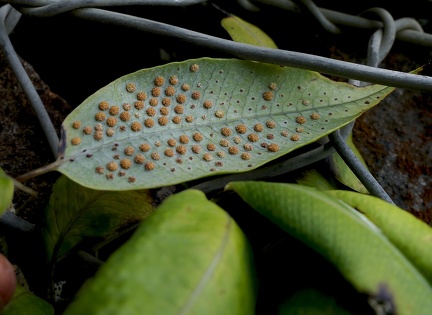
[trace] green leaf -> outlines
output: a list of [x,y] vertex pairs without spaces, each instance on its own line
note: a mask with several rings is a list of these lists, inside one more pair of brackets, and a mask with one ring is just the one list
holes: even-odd
[[222,19],[221,24],[223,28],[227,31],[230,36],[234,41],[259,46],[278,49],[273,40],[264,32],[260,28],[234,15],[230,15],[230,16]]
[[296,180],[297,183],[305,186],[314,187],[320,190],[331,190],[336,189],[336,186],[331,182],[331,178],[327,178],[322,175],[319,171],[313,168],[312,169],[308,169],[303,172],[302,173]]
[[312,288],[307,288],[297,292],[291,297],[282,303],[279,307],[278,315],[329,315],[327,314],[336,315],[348,315],[352,314],[340,306],[334,298],[316,289]]
[[169,64],[136,72],[117,79],[88,98],[67,117],[62,126],[62,135],[58,161],[42,170],[46,171],[56,169],[80,184],[93,189],[114,190],[126,190],[144,188],[153,188],[181,183],[211,175],[240,172],[251,170],[318,139],[347,124],[392,92],[395,88],[375,85],[360,88],[325,78],[318,73],[274,65],[234,59],[214,59],[204,58]]
[[85,283],[76,298],[65,311],[64,315],[77,314],[162,314],[166,315],[173,314],[254,314],[256,287],[252,253],[247,240],[235,221],[222,209],[207,199],[202,192],[195,190],[187,190],[167,198],[149,219],[144,222],[127,242],[109,257],[107,261],[99,270],[94,278]]
[[410,314],[429,314],[432,307],[432,289],[430,285],[403,253],[387,239],[385,235],[364,216],[354,209],[323,192],[316,189],[295,184],[286,184],[259,182],[233,182],[227,185],[227,189],[231,189],[238,193],[242,199],[277,225],[318,252],[335,265],[342,275],[361,293],[367,294],[370,300],[378,301],[383,298],[393,307],[399,315]]
[[[361,182],[343,160],[337,152],[335,152],[328,159],[330,167],[334,174],[335,178],[343,184],[351,188],[356,191],[364,194],[368,194],[368,191]],[[348,145],[353,152],[360,161],[367,167],[366,163],[358,150],[355,146],[352,139],[352,133],[350,133],[346,141]]]
[[12,178],[9,176],[0,168],[0,215],[11,205],[13,198],[14,190],[14,186]]
[[39,297],[35,295],[26,289],[18,285],[17,284],[14,295],[12,299],[5,307],[0,313],[0,315],[25,315],[29,314],[34,315],[54,315],[54,309],[51,304]]
[[359,194],[354,192],[344,191],[328,191],[329,194],[345,202],[362,213],[376,225],[380,228],[390,241],[398,247],[401,252],[422,272],[432,285],[432,228],[425,222],[417,218],[412,214],[400,208],[378,198],[373,196]]
[[55,262],[85,240],[101,241],[114,235],[132,223],[139,222],[147,218],[153,212],[152,199],[147,190],[139,191],[116,192],[88,189],[72,181],[65,176],[61,176],[53,187],[53,191],[45,211],[45,218],[42,230],[46,246],[48,261]]

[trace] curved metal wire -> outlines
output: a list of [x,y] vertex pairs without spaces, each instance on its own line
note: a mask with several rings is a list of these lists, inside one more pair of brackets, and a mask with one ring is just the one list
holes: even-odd
[[373,34],[369,43],[368,56],[368,60],[367,65],[375,67],[378,67],[379,64],[385,57],[390,51],[392,47],[395,40],[396,30],[396,26],[393,18],[389,12],[381,8],[372,8],[361,14],[373,13],[377,15],[382,19],[383,27],[375,31],[375,33]]
[[331,33],[338,34],[342,33],[340,29],[332,22],[325,16],[315,3],[311,0],[301,0],[302,3],[316,19],[321,25],[324,29]]
[[[384,27],[383,26],[381,21],[368,19],[364,17],[352,15],[337,11],[326,9],[327,8],[317,7],[322,13],[323,18],[328,21],[324,23],[333,23],[335,26],[340,25],[362,29],[376,29]],[[397,32],[396,39],[428,47],[432,46],[432,34],[428,34],[418,30],[406,30],[408,31]],[[300,8],[293,2],[289,0],[257,0],[253,1],[247,0],[242,0],[241,3],[249,3],[243,7],[248,10],[248,5],[253,5],[259,9],[254,3],[259,3],[298,13],[301,13]],[[328,31],[333,32],[331,28],[326,28]],[[338,34],[337,29],[335,34]],[[322,24],[322,21],[318,21]]]
[[[432,82],[431,78],[382,69],[370,68],[366,66],[302,53],[276,49],[262,48],[219,38],[173,26],[129,15],[93,8],[72,10],[73,15],[90,20],[111,23],[165,36],[174,37],[194,44],[200,45],[234,55],[236,57],[289,66],[315,71],[331,75],[368,82],[423,91],[432,92]],[[119,0],[87,0],[71,1],[60,1],[72,7],[77,7],[77,3],[99,3],[119,4]],[[163,0],[163,2],[188,4],[195,3],[200,0]],[[135,4],[140,0],[125,0],[122,4]],[[152,3],[157,0],[141,0],[141,4]],[[50,6],[61,6],[58,2],[53,3],[48,0]],[[21,10],[38,10],[43,8],[21,8]],[[405,36],[409,32],[417,32],[414,30],[405,30]],[[17,1],[22,2],[26,0],[12,0]],[[64,6],[60,12],[64,12]],[[432,35],[430,41],[432,47]]]
[[92,9],[81,9],[71,12],[74,16],[88,20],[109,23],[159,35],[161,36],[172,37],[192,44],[214,49],[216,51],[228,53],[240,58],[287,66],[290,66],[319,72],[344,78],[350,78],[373,83],[396,87],[432,92],[432,77],[423,76],[367,66],[354,63],[336,60],[319,56],[285,50],[268,48],[255,46],[231,41],[170,25],[126,14],[91,8]]
[[37,7],[23,7],[21,10],[22,13],[30,16],[45,17],[50,17],[80,8],[99,7],[127,6],[138,5],[147,5],[170,6],[186,6],[206,2],[206,0],[63,0],[50,3]]
[[342,136],[340,134],[339,129],[328,136],[333,146],[345,162],[357,177],[371,194],[384,200],[392,204],[395,204],[392,200],[382,187],[371,174],[368,170],[358,159],[346,143]]
[[6,24],[6,20],[11,11],[12,10],[16,10],[8,4],[0,8],[0,46],[3,50],[10,66],[14,72],[22,88],[32,105],[34,111],[39,120],[44,133],[47,139],[54,157],[57,157],[58,147],[59,141],[58,136],[49,116],[37,92],[18,57],[9,38],[7,30],[11,30],[11,26],[9,22],[7,27]]

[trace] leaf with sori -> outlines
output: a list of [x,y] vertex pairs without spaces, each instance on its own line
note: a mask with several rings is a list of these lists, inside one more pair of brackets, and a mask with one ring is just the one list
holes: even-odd
[[90,188],[109,190],[125,190],[166,186],[217,174],[241,172],[251,170],[316,140],[347,124],[392,92],[395,88],[376,85],[358,88],[342,82],[335,82],[315,72],[244,60],[200,58],[141,70],[124,76],[107,85],[89,97],[66,118],[62,126],[62,137],[58,160],[40,171],[57,170],[79,183]]
[[74,182],[65,176],[61,176],[56,183],[45,212],[45,219],[41,229],[46,246],[47,260],[53,264],[79,245],[93,246],[99,242],[118,236],[121,231],[135,223],[145,220],[154,211],[153,200],[148,190],[135,190],[124,192],[118,192],[88,189]]

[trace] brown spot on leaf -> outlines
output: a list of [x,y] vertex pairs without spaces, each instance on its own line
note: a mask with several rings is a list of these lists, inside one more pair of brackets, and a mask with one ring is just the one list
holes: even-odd
[[271,101],[273,98],[273,92],[271,91],[267,91],[263,93],[263,99],[267,101]]
[[103,101],[99,103],[99,109],[103,111],[107,110],[109,107],[109,103],[107,101]]
[[72,127],[75,129],[79,129],[81,126],[81,122],[79,121],[75,121],[72,123]]
[[130,113],[126,111],[122,112],[120,115],[120,119],[124,122],[126,122],[130,120]]
[[231,129],[227,127],[223,127],[222,129],[221,127],[221,134],[226,137],[230,136],[232,135],[232,131]]
[[153,119],[151,118],[147,118],[146,120],[145,118],[144,125],[148,128],[150,128],[154,126],[154,124],[155,124]]
[[165,80],[162,76],[157,76],[154,80],[154,85],[158,87],[162,86],[163,84],[164,86]]
[[177,147],[176,150],[178,153],[183,155],[185,154],[187,150],[185,146],[181,145]]
[[181,122],[182,118],[179,116],[175,116],[172,118],[172,122],[175,124],[179,124]]
[[254,131],[258,132],[262,132],[264,128],[262,124],[257,123],[256,125],[255,123],[254,130]]
[[295,120],[297,123],[302,124],[306,123],[306,118],[303,116],[297,116]]
[[109,171],[114,171],[118,169],[118,167],[117,163],[112,161],[113,162],[109,162],[106,166]]
[[98,112],[97,114],[96,112],[95,119],[96,121],[100,121],[101,122],[105,120],[106,118],[106,116],[104,112]]
[[159,125],[162,126],[166,126],[168,123],[168,118],[164,116],[163,116],[159,118],[158,121]]
[[271,143],[273,144],[269,144],[267,147],[267,150],[270,152],[276,152],[280,150],[278,149],[280,149],[278,144],[274,143]]
[[320,119],[320,115],[317,113],[312,113],[310,116],[311,119],[316,120]]
[[81,142],[81,138],[79,137],[75,137],[71,139],[71,144],[74,145],[79,145]]
[[203,156],[203,160],[208,162],[212,160],[213,158],[213,156],[209,153],[205,153]]
[[154,107],[158,105],[158,99],[156,98],[151,98],[149,101],[150,106],[153,106]]
[[134,162],[138,164],[140,164],[144,163],[145,159],[144,155],[140,154],[137,154],[134,159]]
[[155,169],[155,165],[154,163],[150,161],[151,162],[147,162],[144,167],[145,167],[145,170],[150,171],[154,169]]
[[108,126],[113,127],[116,125],[117,121],[118,120],[114,117],[109,117],[106,122]]
[[144,143],[140,145],[139,148],[142,152],[146,152],[150,150],[150,145],[148,143]]
[[147,94],[144,92],[141,92],[137,93],[137,100],[142,101],[146,100],[147,98]]
[[156,111],[153,107],[149,107],[146,111],[146,113],[148,116],[152,116],[156,115]]
[[242,124],[240,124],[236,126],[235,129],[237,133],[243,134],[247,132],[247,128],[246,125]]
[[203,107],[207,109],[210,109],[213,105],[212,101],[208,100],[205,100],[203,103]]
[[293,134],[290,139],[293,141],[298,141],[300,139],[300,135],[298,134]]
[[185,144],[187,144],[189,141],[189,137],[187,135],[183,134],[179,137],[179,139],[180,143]]
[[187,95],[181,94],[180,94],[176,96],[176,101],[181,104],[185,103],[187,99],[186,96]]
[[173,157],[174,155],[174,151],[170,148],[166,148],[164,152],[165,156],[169,157]]
[[126,86],[126,90],[130,93],[134,92],[136,89],[136,85],[133,83],[127,83]]
[[134,107],[138,110],[142,110],[144,107],[144,102],[142,101],[137,101],[134,103]]
[[271,129],[276,127],[276,123],[273,121],[267,121],[266,124],[267,127]]
[[122,159],[120,162],[120,166],[124,169],[129,169],[132,165],[132,163],[130,159],[126,158]]
[[92,132],[92,127],[90,126],[85,126],[83,129],[83,133],[86,135],[90,135]]
[[228,151],[231,155],[235,155],[239,153],[239,151],[238,147],[234,146],[230,146],[228,149]]
[[249,134],[248,137],[247,137],[250,142],[257,142],[259,138],[257,134],[251,133],[253,134]]
[[170,86],[168,86],[165,90],[165,95],[170,97],[174,95],[176,91],[174,87]]
[[142,126],[140,122],[133,122],[131,125],[131,129],[133,132],[137,132],[141,130],[142,128]]

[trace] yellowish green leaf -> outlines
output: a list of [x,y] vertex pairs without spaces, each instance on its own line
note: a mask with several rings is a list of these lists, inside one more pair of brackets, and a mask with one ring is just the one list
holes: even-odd
[[12,299],[0,313],[0,315],[50,315],[54,315],[54,309],[52,305],[43,299],[37,296],[21,286],[17,285],[14,295]]
[[[353,208],[326,193],[316,189],[296,184],[288,184],[248,181],[250,182],[232,182],[227,185],[227,189],[231,189],[238,193],[243,200],[284,230],[305,243],[329,260],[350,283],[361,293],[368,295],[370,301],[378,303],[384,297],[392,312],[401,315],[420,314],[425,315],[429,314],[432,307],[432,287],[410,259],[383,234],[369,219]],[[407,233],[412,229],[408,229],[402,233]],[[395,234],[400,229],[395,229]]]
[[78,245],[85,241],[100,242],[113,237],[126,227],[144,220],[153,212],[154,208],[152,204],[153,200],[148,190],[136,190],[124,192],[117,192],[89,189],[74,182],[65,176],[61,176],[53,187],[53,191],[45,212],[45,218],[42,231],[45,242],[48,259],[54,263]]
[[234,15],[231,15],[227,17],[222,19],[221,24],[224,29],[225,29],[233,40],[234,41],[262,47],[274,48],[276,49],[277,47],[273,40],[264,32],[256,26],[244,20],[239,17]]
[[[331,169],[336,179],[345,185],[360,193],[366,194],[370,193],[368,191],[361,182],[343,160],[337,152],[335,152],[329,157],[328,161]],[[359,160],[367,167],[367,166],[361,154],[358,150],[353,142],[352,138],[352,134],[351,132],[346,140],[347,144]]]
[[142,224],[131,238],[111,256],[92,279],[85,283],[75,299],[66,310],[64,315],[87,314],[91,315],[114,314],[138,315],[143,314],[161,314],[165,315],[178,314],[216,315],[225,314],[251,315],[255,313],[256,279],[252,253],[248,241],[236,223],[225,211],[209,200],[200,190],[186,190],[167,198],[154,213]]
[[12,178],[10,177],[0,168],[0,215],[11,205],[13,198],[14,190],[14,186]]
[[412,214],[400,208],[378,198],[373,196],[360,194],[353,192],[336,190],[338,191],[328,191],[329,194],[345,202],[362,213],[376,225],[380,228],[390,241],[398,247],[401,252],[421,271],[432,285],[432,228],[425,222],[417,218]]

